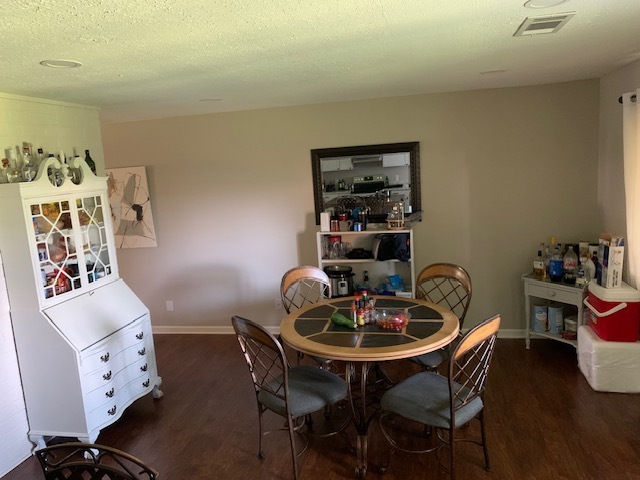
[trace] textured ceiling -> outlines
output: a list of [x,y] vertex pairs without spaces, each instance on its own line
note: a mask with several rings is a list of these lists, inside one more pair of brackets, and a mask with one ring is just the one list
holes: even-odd
[[[594,78],[640,58],[640,0],[570,0],[554,8],[525,8],[523,0],[81,0],[1,0],[0,92],[45,98],[102,107],[102,121],[114,122],[192,114],[253,109],[440,92],[549,83]],[[567,12],[577,13],[558,33],[523,37],[512,35],[527,17]],[[75,60],[84,64],[81,68],[53,69],[40,66],[39,61],[49,59]]]

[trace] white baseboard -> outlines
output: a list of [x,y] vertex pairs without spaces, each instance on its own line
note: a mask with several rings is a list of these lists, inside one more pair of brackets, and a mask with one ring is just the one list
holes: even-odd
[[[232,326],[153,326],[153,334],[233,334],[234,332]],[[498,336],[500,338],[525,339],[525,329],[501,329]],[[269,326],[266,327],[269,332],[275,335],[279,334],[280,326]]]

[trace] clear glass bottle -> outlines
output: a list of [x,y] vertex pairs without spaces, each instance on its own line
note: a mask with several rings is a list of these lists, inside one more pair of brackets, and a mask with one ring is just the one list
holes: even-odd
[[26,145],[23,148],[23,156],[22,177],[24,181],[29,182],[34,180],[38,172],[38,167],[30,151],[30,147]]
[[[61,186],[64,182],[64,178],[62,174],[61,169],[50,166],[49,165],[47,173],[51,183],[55,186]],[[54,154],[50,153],[48,158],[54,157],[55,158]]]
[[19,166],[16,153],[12,148],[9,152],[9,157],[10,169],[6,174],[8,183],[16,183],[22,181],[22,175]]

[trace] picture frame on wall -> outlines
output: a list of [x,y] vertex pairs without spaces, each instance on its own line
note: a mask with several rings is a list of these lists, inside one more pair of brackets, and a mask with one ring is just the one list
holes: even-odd
[[157,243],[145,166],[135,166],[105,169],[105,173],[108,177],[108,194],[111,207],[116,248],[134,248],[157,247]]

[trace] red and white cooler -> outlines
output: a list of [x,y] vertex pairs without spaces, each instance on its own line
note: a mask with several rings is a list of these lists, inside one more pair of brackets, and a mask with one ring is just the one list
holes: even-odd
[[587,308],[588,322],[591,327],[600,338],[607,341],[622,342],[638,342],[640,331],[640,292],[623,282],[619,288],[605,288],[591,281],[588,287],[588,297],[584,300],[584,304]]

